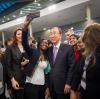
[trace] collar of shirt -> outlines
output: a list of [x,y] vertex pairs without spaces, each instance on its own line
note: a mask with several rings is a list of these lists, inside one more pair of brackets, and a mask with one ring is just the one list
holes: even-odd
[[52,47],[57,47],[55,48],[59,49],[61,42],[60,40],[56,46],[55,45]]

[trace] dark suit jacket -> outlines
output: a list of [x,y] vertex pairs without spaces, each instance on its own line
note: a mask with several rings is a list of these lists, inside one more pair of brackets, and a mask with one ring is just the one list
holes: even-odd
[[54,90],[58,93],[62,93],[60,94],[64,93],[64,88],[65,84],[66,84],[70,85],[71,83],[73,71],[74,61],[74,53],[73,49],[70,45],[62,44],[61,44],[56,57],[55,63],[53,65],[53,47],[49,48],[48,53],[48,57],[51,65],[50,78],[50,89],[52,88],[52,84],[54,86]]
[[0,83],[3,83],[1,84],[2,86],[0,88],[0,96],[4,91],[4,87],[3,74],[3,67],[1,63],[1,60],[0,63]]
[[23,72],[21,69],[21,68],[22,54],[17,46],[13,45],[12,45],[7,48],[5,53],[6,57],[6,65],[8,74],[11,80],[12,77],[14,77],[19,83],[20,84],[24,83]]
[[99,96],[100,98],[100,46],[98,47],[97,47],[94,56],[95,54],[95,59],[96,61],[94,65],[93,63],[93,61],[92,58],[88,66],[86,73],[86,99],[98,99]]

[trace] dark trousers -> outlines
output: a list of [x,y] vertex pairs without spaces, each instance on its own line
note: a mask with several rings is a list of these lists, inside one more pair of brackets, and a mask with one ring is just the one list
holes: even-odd
[[70,99],[70,94],[66,94],[62,93],[63,94],[57,93],[56,92],[54,88],[54,87],[53,85],[50,92],[51,94],[51,99]]
[[24,99],[24,89],[19,89],[21,90],[14,90],[13,93],[13,98],[11,99]]
[[81,87],[80,88],[80,99],[86,99],[86,94],[85,90]]
[[26,83],[25,86],[24,95],[24,99],[45,99],[45,92],[44,94],[45,89],[44,85],[34,85],[30,83]]
[[0,99],[6,99],[5,94],[4,93],[0,95]]

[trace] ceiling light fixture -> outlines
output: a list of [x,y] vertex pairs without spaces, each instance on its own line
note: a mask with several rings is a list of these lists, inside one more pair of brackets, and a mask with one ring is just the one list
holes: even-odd
[[16,16],[17,15],[13,15],[14,19]]
[[23,14],[22,10],[21,12],[20,10],[20,14]]
[[6,21],[2,20],[2,24],[3,23]]
[[43,28],[44,32],[47,28]]
[[29,9],[25,9],[28,10],[33,10],[31,8],[27,8]]
[[50,6],[49,5],[48,10],[52,10],[56,9],[56,5],[55,4]]
[[10,19],[11,18],[7,18],[8,22]]
[[39,3],[36,5],[40,6],[42,4]]

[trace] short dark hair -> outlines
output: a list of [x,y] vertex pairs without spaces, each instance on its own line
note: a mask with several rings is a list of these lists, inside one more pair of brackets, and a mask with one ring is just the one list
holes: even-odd
[[70,35],[73,36],[78,40],[80,36],[75,34]]

